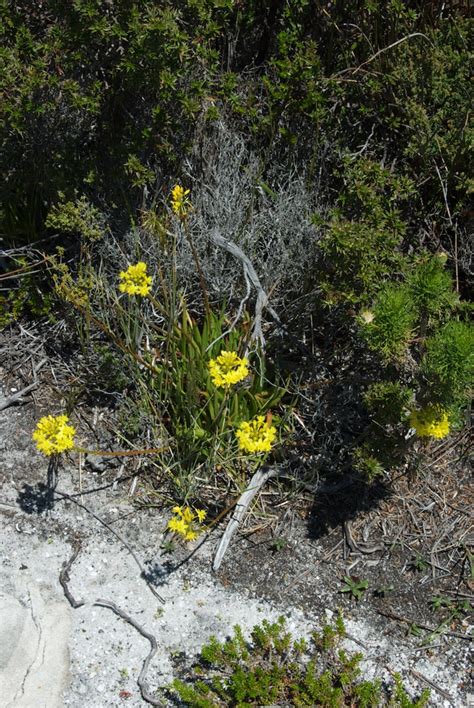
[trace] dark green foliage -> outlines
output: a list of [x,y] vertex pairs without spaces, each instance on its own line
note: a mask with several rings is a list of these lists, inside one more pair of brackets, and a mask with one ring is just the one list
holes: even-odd
[[[468,168],[469,123],[466,119],[470,107],[468,45],[470,22],[459,13],[427,12],[425,4],[369,0],[356,4],[315,4],[305,0],[245,4],[224,0],[170,2],[119,0],[109,4],[98,0],[47,0],[38,6],[23,0],[1,0],[2,50],[1,56],[4,97],[0,119],[0,136],[8,168],[1,198],[9,238],[18,238],[41,231],[48,208],[60,190],[70,199],[75,191],[125,200],[128,189],[154,183],[161,189],[166,175],[176,170],[190,145],[197,118],[211,121],[225,114],[257,142],[268,159],[287,161],[290,156],[304,159],[312,175],[317,173],[320,148],[328,141],[342,152],[360,152],[369,135],[368,152],[380,157],[386,150],[385,165],[398,160],[397,171],[417,184],[416,206],[425,203],[430,212],[444,212],[444,193],[434,162],[447,186],[452,214],[457,218],[464,207]],[[128,207],[135,197],[127,195]],[[340,195],[340,184],[332,184]]]
[[361,708],[374,708],[385,705],[420,708],[426,704],[427,694],[412,703],[397,676],[394,696],[390,698],[382,690],[380,681],[361,681],[360,676],[361,653],[352,655],[337,647],[346,631],[340,614],[334,624],[324,626],[321,633],[314,633],[310,643],[303,640],[295,641],[286,630],[283,617],[274,623],[264,621],[253,629],[250,641],[245,641],[240,627],[234,627],[234,636],[221,643],[214,638],[202,649],[200,659],[186,681],[176,679],[171,686],[173,690],[189,708],[210,708],[221,706],[248,708],[264,705],[320,706],[330,708],[351,705]]
[[413,396],[413,391],[402,385],[397,381],[384,381],[370,385],[364,395],[364,401],[369,411],[378,423],[383,425],[388,424],[396,424],[401,422],[404,416],[406,410]]
[[429,383],[429,389],[433,399],[447,405],[462,404],[468,396],[474,384],[474,333],[472,325],[459,321],[451,321],[426,341],[426,353],[422,362],[422,370]]
[[399,248],[407,226],[401,215],[399,205],[408,199],[414,187],[408,178],[395,175],[373,160],[345,158],[341,172],[343,186],[338,199],[338,207],[333,211],[331,220],[325,225],[325,234],[321,244],[328,275],[323,278],[322,286],[329,302],[367,302],[376,294],[386,279],[390,278],[393,272],[403,267],[403,258]]
[[[131,2],[127,0],[105,3],[100,0],[49,0],[36,8],[28,2],[3,0],[1,5],[4,102],[0,119],[0,138],[9,167],[1,194],[4,223],[8,225],[9,238],[32,237],[41,226],[49,206],[56,198],[57,191],[63,191],[69,199],[75,190],[103,191],[110,199],[126,193],[129,185],[140,185],[155,178],[146,163],[156,166],[175,165],[186,149],[192,130],[192,123],[203,107],[209,88],[208,72],[215,73],[220,67],[219,43],[222,39],[223,27],[233,16],[231,0],[213,0],[204,4],[188,0],[178,9],[173,2]],[[137,181],[137,164],[141,174]]]
[[44,279],[38,277],[36,264],[28,263],[26,258],[19,257],[13,260],[11,272],[14,273],[9,277],[8,273],[2,274],[0,296],[0,330],[9,324],[18,320],[25,315],[37,318],[47,317],[54,321],[54,300],[51,294],[45,286]]

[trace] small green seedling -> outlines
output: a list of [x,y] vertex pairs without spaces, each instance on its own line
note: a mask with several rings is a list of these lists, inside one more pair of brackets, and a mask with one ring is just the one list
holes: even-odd
[[429,565],[427,561],[421,556],[417,555],[411,560],[410,564],[410,568],[419,572],[421,572],[427,569]]
[[368,587],[368,580],[362,580],[358,578],[349,576],[345,576],[344,579],[345,584],[340,592],[343,593],[350,593],[353,598],[358,601],[362,598],[364,594]]
[[270,549],[274,552],[278,552],[282,550],[287,546],[288,542],[287,538],[281,537],[274,537],[270,543]]
[[163,552],[165,554],[173,554],[175,550],[175,544],[170,540],[164,540],[161,545],[160,548]]

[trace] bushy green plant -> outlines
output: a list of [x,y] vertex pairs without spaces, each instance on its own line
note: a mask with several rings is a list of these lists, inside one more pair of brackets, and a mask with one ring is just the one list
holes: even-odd
[[394,461],[393,450],[386,439],[383,448],[383,454],[378,443],[380,436],[378,436],[370,428],[371,436],[370,443],[360,446],[355,447],[352,454],[352,462],[355,470],[364,478],[369,482],[373,481],[378,477],[383,475],[385,470],[382,458],[386,458],[388,450],[390,453],[391,461]]
[[[74,201],[60,201],[51,208],[46,218],[45,223],[46,228],[54,230],[60,233],[73,234],[88,241],[94,241],[101,238],[104,234],[105,227],[104,218],[100,211],[89,202],[85,195],[84,195]],[[64,195],[58,195],[64,199]]]
[[381,381],[370,385],[364,394],[364,401],[369,411],[378,423],[382,425],[390,424],[395,425],[401,422],[406,416],[406,412],[409,404],[413,396],[413,390],[403,385],[397,381]]
[[[464,306],[454,289],[451,275],[446,269],[446,259],[440,254],[421,254],[407,270],[404,281],[398,285],[387,284],[378,292],[371,310],[362,311],[359,318],[362,333],[370,348],[379,354],[386,365],[386,381],[370,384],[364,395],[364,401],[373,418],[366,430],[368,440],[353,452],[354,467],[371,479],[388,465],[392,466],[400,455],[405,456],[409,446],[405,445],[400,424],[409,421],[419,437],[443,437],[461,422],[461,409],[469,397],[473,379],[472,348],[472,328],[467,324],[450,319],[456,312],[462,313]],[[397,380],[397,375],[411,382],[409,387]]]
[[413,301],[407,288],[402,285],[388,285],[382,287],[373,308],[373,320],[365,324],[363,332],[369,347],[381,354],[382,358],[386,361],[403,359],[410,341],[413,335],[416,318],[416,313]]
[[427,380],[427,388],[432,399],[447,406],[454,405],[461,405],[468,399],[474,384],[474,332],[471,324],[460,321],[451,320],[426,341],[426,352],[423,358],[421,366],[422,371]]
[[439,318],[454,307],[460,300],[453,288],[452,275],[445,269],[446,259],[444,254],[436,254],[432,256],[422,257],[418,263],[407,276],[407,284],[410,290],[412,298],[421,319],[434,317]]
[[333,211],[332,218],[325,225],[325,232],[321,245],[328,273],[322,280],[323,291],[330,302],[347,302],[356,303],[370,300],[379,290],[395,269],[400,270],[404,262],[399,248],[407,226],[402,218],[399,206],[409,198],[413,190],[413,184],[408,178],[394,174],[373,160],[345,158],[341,169],[342,187],[338,200],[338,207]]
[[273,623],[265,620],[253,629],[249,640],[245,639],[241,627],[235,626],[233,636],[220,643],[214,636],[201,651],[198,661],[186,676],[186,681],[175,679],[171,690],[191,708],[211,708],[224,705],[239,708],[266,705],[322,706],[328,708],[350,704],[362,708],[373,708],[385,705],[421,708],[426,704],[429,692],[425,691],[419,699],[412,702],[397,675],[394,694],[389,698],[383,693],[380,681],[365,681],[360,679],[362,655],[349,653],[338,647],[346,631],[340,614],[335,624],[325,624],[321,633],[315,632],[310,640],[294,640],[286,629],[284,617]]

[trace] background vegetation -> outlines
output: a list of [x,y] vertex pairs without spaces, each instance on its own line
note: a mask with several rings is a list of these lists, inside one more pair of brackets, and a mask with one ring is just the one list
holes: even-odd
[[[6,174],[0,190],[1,208],[3,325],[27,313],[64,319],[79,335],[88,369],[88,394],[114,393],[124,436],[155,446],[167,436],[180,448],[198,445],[181,497],[189,498],[192,471],[220,447],[211,442],[201,414],[202,377],[191,381],[188,372],[205,371],[206,347],[196,354],[212,309],[221,334],[232,328],[241,349],[255,342],[254,397],[252,412],[268,413],[271,400],[287,442],[285,460],[292,466],[311,459],[310,474],[353,468],[370,479],[387,474],[404,460],[415,465],[421,446],[410,437],[410,412],[427,410],[448,418],[451,432],[463,426],[472,383],[472,330],[468,322],[472,264],[469,157],[471,141],[468,38],[472,28],[467,3],[366,0],[352,3],[305,0],[183,0],[171,2],[120,0],[1,0],[2,99],[0,137]],[[119,270],[138,260],[146,261],[160,287],[165,314],[149,306],[136,310],[113,297]],[[265,310],[263,327],[254,338],[259,293],[240,260],[218,245],[212,233],[233,242],[250,261],[280,323]],[[177,182],[190,189],[192,208],[185,223],[170,210],[170,190]],[[278,408],[273,389],[287,388],[287,409],[295,405],[304,429]],[[146,379],[157,358],[169,363],[174,377]],[[210,471],[228,460],[211,456]],[[257,343],[266,340],[266,365]]]

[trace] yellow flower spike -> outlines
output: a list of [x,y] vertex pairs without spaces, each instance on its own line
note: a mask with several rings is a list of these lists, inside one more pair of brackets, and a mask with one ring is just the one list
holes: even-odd
[[191,541],[195,540],[198,536],[198,532],[194,530],[188,530],[185,535],[184,537],[186,541]]
[[76,432],[74,427],[68,424],[69,418],[65,415],[55,416],[50,415],[40,419],[32,436],[36,443],[38,450],[47,456],[73,449],[74,445],[74,436]]
[[207,512],[204,510],[200,509],[197,509],[195,510],[199,523],[203,523],[207,515]]
[[179,185],[175,185],[171,192],[171,206],[174,213],[181,218],[183,218],[191,211],[192,207],[188,197],[190,193],[190,189],[185,189]]
[[244,452],[253,453],[269,452],[276,437],[276,428],[266,422],[264,416],[258,416],[251,421],[241,423],[236,433],[239,444],[239,448]]
[[183,514],[183,518],[186,523],[189,524],[192,522],[195,517],[195,515],[193,511],[190,507],[186,507],[184,510]]
[[194,509],[188,506],[175,506],[172,510],[174,516],[167,522],[167,528],[183,538],[186,542],[196,540],[202,531],[199,526],[206,516],[206,511],[199,509]]
[[120,279],[119,290],[130,295],[137,295],[145,297],[150,293],[152,282],[152,277],[147,275],[147,264],[143,262],[138,262],[137,264],[129,266],[127,270],[120,272]]
[[416,429],[416,434],[420,437],[432,437],[437,439],[441,439],[447,436],[450,430],[450,424],[447,412],[440,405],[429,405],[421,410],[411,412],[409,418],[410,426]]
[[167,527],[168,528],[178,534],[183,535],[187,534],[187,526],[183,519],[175,518],[169,520]]
[[248,362],[247,358],[240,358],[234,350],[229,352],[222,350],[220,355],[215,359],[211,359],[208,364],[208,368],[213,382],[216,387],[229,387],[240,382],[247,377],[249,373]]

